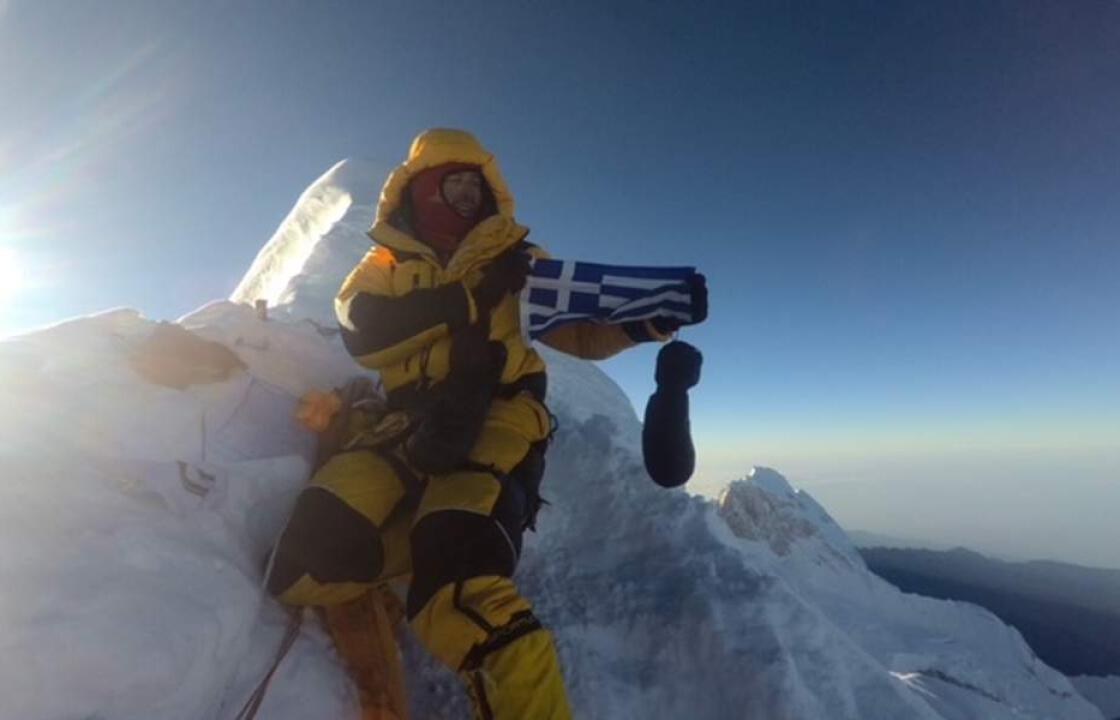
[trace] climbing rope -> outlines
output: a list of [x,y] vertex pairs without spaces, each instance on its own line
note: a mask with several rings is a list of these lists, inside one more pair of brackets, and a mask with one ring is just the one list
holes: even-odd
[[302,611],[297,608],[290,608],[286,610],[289,615],[289,619],[284,635],[272,664],[234,719],[235,720],[253,720],[256,716],[263,701],[269,685],[279,666],[299,635],[299,631],[302,620]]
[[[254,690],[252,694],[233,720],[252,720],[258,711],[271,680],[277,668],[294,643],[302,621],[302,611],[295,608],[287,608],[289,622],[272,666]],[[259,589],[258,608],[248,635],[251,638],[259,624],[264,607],[269,598],[267,586],[275,564],[277,545],[270,551]],[[221,694],[218,709],[219,717],[223,713],[237,674],[232,672]]]

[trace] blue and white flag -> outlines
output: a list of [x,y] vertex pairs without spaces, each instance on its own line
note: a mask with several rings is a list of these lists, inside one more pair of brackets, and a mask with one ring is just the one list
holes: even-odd
[[568,322],[590,320],[613,324],[662,316],[690,322],[693,314],[688,280],[697,273],[694,267],[649,267],[608,265],[584,262],[547,259],[536,259],[521,296],[521,326],[523,332],[531,341]]

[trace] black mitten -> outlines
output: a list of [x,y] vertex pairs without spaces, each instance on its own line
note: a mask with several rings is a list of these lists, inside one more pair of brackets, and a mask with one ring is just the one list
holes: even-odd
[[406,456],[416,469],[428,474],[445,474],[458,468],[465,461],[478,438],[506,360],[505,347],[500,342],[489,341],[482,326],[473,325],[456,332],[452,342],[449,377],[431,390],[434,398],[405,444]]
[[659,388],[688,390],[699,382],[702,360],[702,355],[695,347],[682,341],[675,341],[667,344],[660,351],[657,360],[655,379]]
[[483,276],[472,292],[480,311],[485,314],[494,308],[507,294],[520,292],[524,286],[531,269],[531,259],[529,255],[518,250],[510,250],[492,260],[483,272]]
[[673,333],[681,327],[703,323],[708,317],[708,292],[705,275],[696,273],[689,277],[684,286],[689,295],[689,319],[684,319],[676,317],[661,316],[653,318],[651,322],[657,331],[663,334]]
[[695,347],[680,341],[674,341],[663,347],[658,356],[656,376],[658,387],[647,403],[643,431],[643,457],[648,474],[658,484],[664,487],[677,487],[687,482],[695,468],[695,453],[690,431],[688,390],[699,381],[702,355]]

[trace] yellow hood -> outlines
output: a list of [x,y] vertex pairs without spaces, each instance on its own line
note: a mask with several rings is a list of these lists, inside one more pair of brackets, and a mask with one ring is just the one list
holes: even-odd
[[464,163],[478,166],[493,195],[499,215],[512,220],[514,211],[514,200],[502,176],[496,160],[469,132],[452,129],[430,129],[417,136],[411,146],[407,160],[390,174],[382,188],[375,221],[368,235],[378,243],[395,250],[425,254],[431,254],[431,249],[391,223],[393,215],[401,207],[405,193],[412,178],[423,170],[449,163]]

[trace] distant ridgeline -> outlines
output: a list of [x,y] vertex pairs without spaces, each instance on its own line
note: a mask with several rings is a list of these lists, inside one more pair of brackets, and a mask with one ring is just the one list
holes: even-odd
[[860,552],[871,570],[904,591],[937,598],[965,601],[984,607],[1018,630],[1040,658],[1050,666],[1068,675],[1120,675],[1120,571],[1090,568],[1048,561],[1024,562],[997,561],[964,549],[946,551],[882,548],[861,548]]

